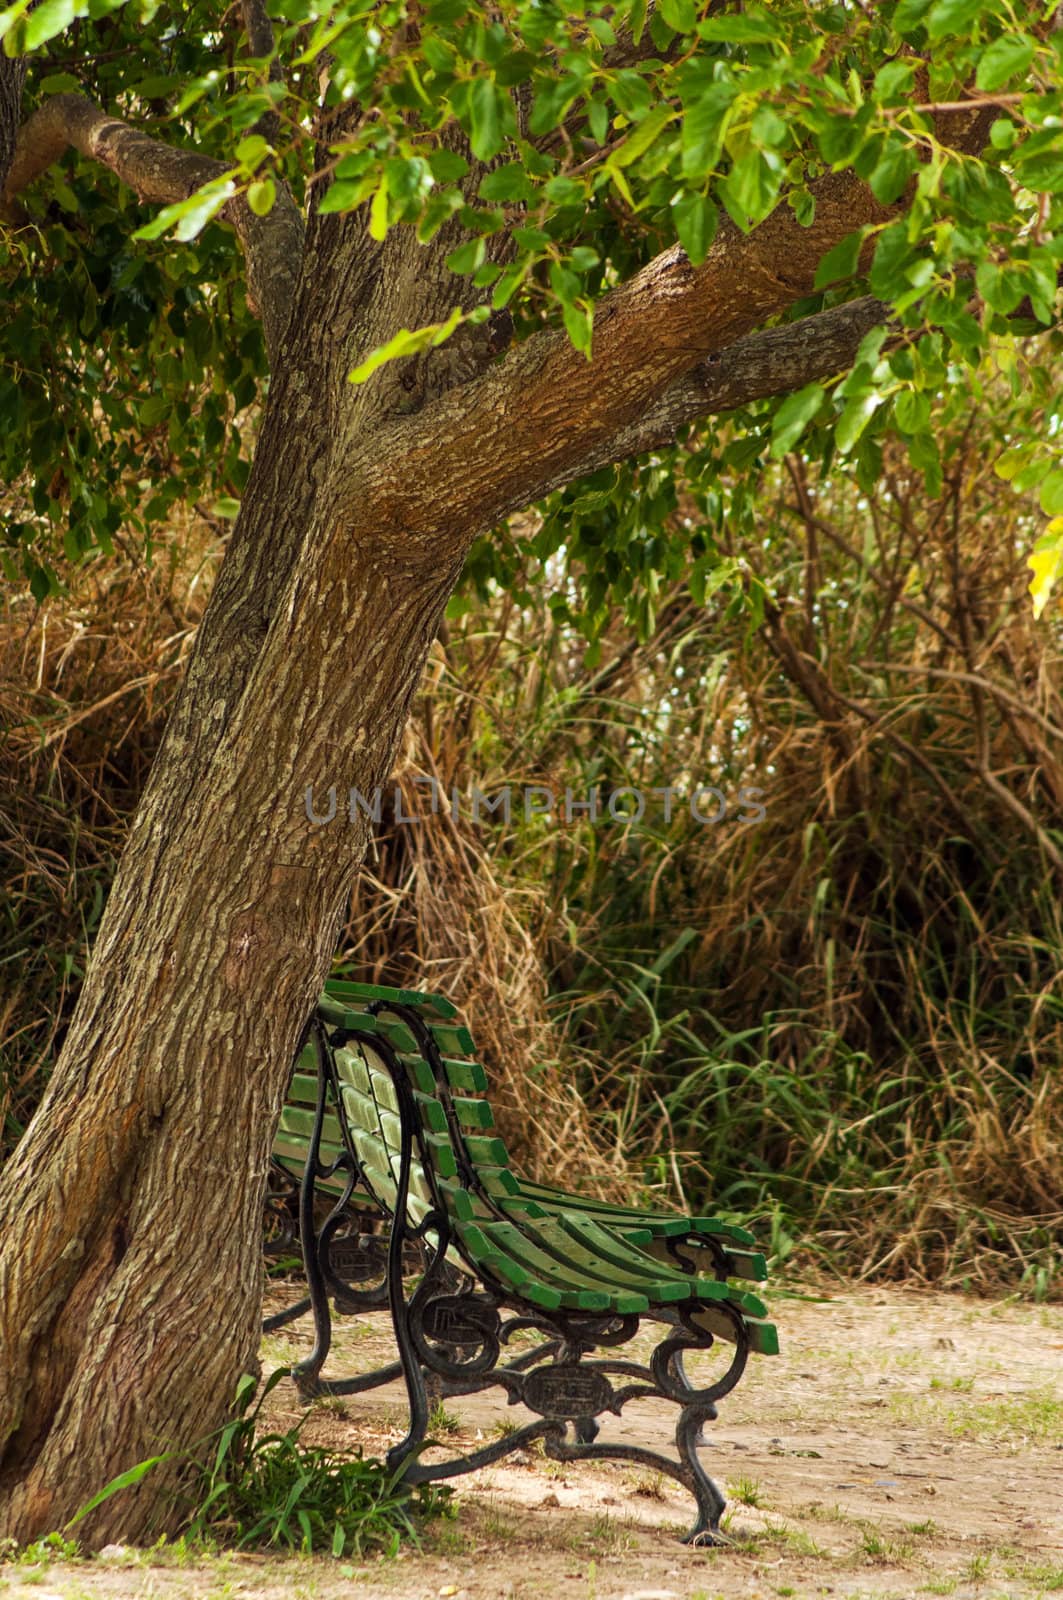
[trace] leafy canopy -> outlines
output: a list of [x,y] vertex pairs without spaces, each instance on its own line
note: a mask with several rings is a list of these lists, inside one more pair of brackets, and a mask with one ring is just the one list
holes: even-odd
[[[344,213],[364,206],[372,237],[406,226],[428,241],[451,218],[465,231],[447,264],[483,294],[475,317],[507,305],[520,338],[546,322],[562,322],[574,346],[592,358],[594,307],[603,293],[677,240],[696,264],[710,251],[722,213],[746,233],[783,203],[807,226],[814,222],[817,178],[852,170],[896,216],[847,238],[822,261],[815,295],[792,310],[798,317],[869,291],[887,301],[907,333],[898,345],[876,329],[850,373],[698,430],[650,462],[610,470],[553,498],[534,549],[544,562],[562,546],[583,575],[576,607],[589,638],[618,592],[647,631],[660,578],[686,569],[696,593],[710,592],[726,569],[720,541],[726,518],[752,518],[757,468],[801,444],[870,482],[878,476],[885,430],[902,434],[932,496],[943,481],[935,415],[969,405],[969,385],[1001,381],[1012,395],[1002,469],[1052,517],[1036,559],[1040,603],[1063,558],[1063,480],[1044,381],[1016,338],[1053,321],[1063,243],[1063,33],[1051,30],[1055,5],[955,0],[733,6],[682,0],[595,3],[509,0],[487,7],[460,0],[270,0],[275,64],[249,56],[235,9],[129,0],[19,0],[0,15],[4,51],[32,55],[28,105],[77,89],[156,136],[224,160],[228,177],[182,203],[151,212],[105,170],[70,155],[28,197],[37,227],[8,235],[0,275],[17,308],[1,331],[0,460],[10,508],[3,555],[9,577],[24,572],[39,598],[59,583],[60,550],[71,563],[109,545],[122,528],[144,539],[176,500],[207,494],[231,515],[246,479],[249,423],[266,379],[262,341],[246,299],[238,250],[216,213],[237,190],[265,215],[283,179],[306,209]],[[985,151],[961,156],[941,142],[939,109],[974,95],[995,104]],[[477,545],[468,568],[472,583],[519,582],[515,547],[498,538]],[[380,362],[449,337],[460,317],[365,352],[352,380],[369,381]],[[682,495],[692,514],[680,542],[662,528]],[[488,241],[506,230],[517,248],[504,265],[488,259]],[[472,186],[458,128],[487,173]]]

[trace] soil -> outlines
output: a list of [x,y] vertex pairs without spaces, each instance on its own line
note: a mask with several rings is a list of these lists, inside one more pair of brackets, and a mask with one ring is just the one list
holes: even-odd
[[[768,1298],[785,1347],[779,1359],[752,1358],[742,1383],[721,1405],[702,1459],[729,1495],[725,1546],[691,1550],[677,1541],[690,1520],[690,1500],[675,1482],[621,1462],[565,1466],[528,1451],[458,1482],[457,1516],[429,1524],[420,1551],[408,1545],[396,1558],[363,1562],[243,1555],[203,1558],[111,1548],[90,1562],[60,1560],[0,1567],[2,1600],[224,1600],[436,1600],[706,1600],[784,1596],[899,1597],[932,1594],[995,1598],[1063,1594],[1063,1307],[989,1302],[948,1294],[855,1288],[778,1292]],[[381,1452],[403,1432],[403,1390],[394,1384],[365,1396],[317,1402],[303,1432],[306,1440]],[[448,1450],[468,1450],[498,1436],[513,1414],[498,1391],[449,1403],[434,1427]],[[340,1323],[329,1368],[335,1377],[394,1359],[386,1316]],[[645,1401],[624,1410],[622,1433],[667,1452],[677,1410],[665,1402]],[[296,1359],[309,1348],[309,1329],[264,1341],[266,1367]],[[285,1382],[273,1393],[271,1421],[286,1426],[301,1414],[293,1389]]]

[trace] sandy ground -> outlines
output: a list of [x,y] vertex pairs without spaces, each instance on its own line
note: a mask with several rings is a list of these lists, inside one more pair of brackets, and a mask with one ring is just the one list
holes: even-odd
[[[220,1600],[262,1596],[269,1600],[534,1600],[708,1600],[781,1596],[906,1597],[924,1594],[993,1597],[1063,1594],[1063,1308],[970,1300],[952,1294],[858,1290],[771,1296],[785,1348],[779,1359],[753,1358],[740,1387],[723,1402],[702,1459],[729,1495],[725,1547],[692,1551],[676,1541],[690,1521],[689,1500],[675,1482],[617,1462],[568,1467],[527,1453],[459,1482],[457,1517],[431,1524],[421,1551],[407,1547],[397,1559],[364,1563],[248,1556],[188,1559],[112,1549],[93,1561],[0,1567],[2,1600],[150,1600]],[[396,1386],[362,1397],[317,1403],[303,1437],[379,1453],[401,1433],[403,1391]],[[467,1449],[496,1436],[513,1415],[497,1392],[447,1403],[446,1447]],[[342,1324],[330,1365],[333,1376],[364,1370],[392,1356],[385,1318]],[[647,1401],[624,1411],[623,1434],[667,1450],[677,1411],[665,1402]],[[302,1332],[265,1341],[267,1365],[297,1359],[308,1345]],[[274,1421],[286,1424],[300,1414],[294,1393],[286,1383],[275,1392]]]

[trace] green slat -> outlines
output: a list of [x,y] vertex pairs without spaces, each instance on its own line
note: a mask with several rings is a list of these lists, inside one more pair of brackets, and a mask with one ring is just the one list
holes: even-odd
[[472,1221],[478,1212],[478,1207],[471,1195],[456,1182],[438,1180],[438,1188],[449,1215],[459,1222]]
[[687,1218],[675,1213],[657,1212],[643,1208],[630,1208],[559,1190],[530,1180],[521,1179],[521,1189],[528,1197],[544,1205],[596,1215],[602,1222],[629,1223],[633,1226],[649,1226],[662,1236],[674,1235],[692,1231],[732,1240],[739,1245],[756,1246],[755,1236],[737,1225],[722,1222],[715,1218],[699,1217]]
[[[334,1053],[339,1081],[353,1083],[360,1091],[378,1102],[387,1110],[397,1114],[399,1107],[398,1092],[386,1064],[369,1046],[355,1048],[351,1046]],[[413,1074],[415,1092],[435,1097],[436,1085],[430,1069],[425,1062],[420,1062],[421,1071]]]
[[509,1168],[509,1159],[505,1145],[500,1138],[477,1135],[467,1135],[464,1140],[470,1159],[475,1166],[484,1165],[494,1167]]
[[[640,1250],[625,1250],[614,1234],[588,1219],[573,1216],[559,1219],[558,1225],[582,1240],[589,1250],[600,1252],[599,1259],[605,1272],[611,1271],[655,1275],[660,1272],[660,1263]],[[670,1286],[667,1296],[661,1295],[662,1304],[674,1299],[707,1299],[726,1300],[746,1315],[758,1317],[766,1315],[767,1307],[755,1296],[745,1291],[730,1288],[713,1278],[693,1277],[675,1269],[667,1281]],[[647,1287],[645,1291],[653,1299],[653,1290]]]
[[507,1197],[520,1195],[520,1184],[508,1167],[493,1168],[479,1165],[476,1169],[476,1177],[488,1195]]
[[317,1095],[317,1079],[301,1073],[296,1073],[291,1080],[286,1099],[288,1104],[298,1104],[312,1107],[316,1105]]
[[371,1049],[362,1050],[354,1047],[347,1047],[334,1053],[339,1082],[352,1084],[362,1093],[376,1101],[385,1109],[393,1113],[398,1113],[398,1094],[389,1074],[372,1055]]
[[[286,1105],[282,1110],[279,1126],[284,1132],[297,1135],[305,1140],[308,1150],[315,1123],[315,1114],[313,1110]],[[327,1113],[323,1119],[322,1130],[322,1153],[326,1145],[337,1152],[343,1148],[343,1143],[338,1120],[333,1113]]]
[[[383,1036],[401,1054],[418,1054],[418,1046],[414,1035],[404,1022],[387,1014],[375,1016],[325,996],[319,1004],[319,1010],[331,1024],[345,1029]],[[475,1053],[473,1041],[465,1025],[453,1025],[437,1022],[430,1025],[430,1031],[441,1053],[445,1056],[472,1057]]]
[[[761,1253],[741,1250],[725,1243],[723,1247],[728,1266],[728,1275],[749,1281],[760,1282],[766,1281],[768,1276],[765,1257]],[[667,1264],[676,1265],[663,1239],[656,1238],[646,1247],[648,1252]],[[686,1242],[684,1249],[696,1266],[699,1258],[699,1250],[704,1251],[705,1271],[711,1270],[711,1260],[707,1247],[699,1246],[696,1240]]]
[[545,1309],[558,1309],[562,1304],[562,1296],[559,1290],[536,1280],[521,1263],[498,1245],[488,1241],[478,1224],[464,1224],[459,1231],[460,1241],[474,1266],[495,1274],[503,1283],[515,1288],[527,1299]]
[[487,1100],[454,1096],[452,1102],[460,1124],[464,1128],[492,1128],[494,1124],[493,1114]]
[[412,1008],[429,1011],[443,1018],[451,1018],[457,1014],[457,1008],[445,997],[432,992],[398,989],[377,985],[362,984],[340,979],[328,979],[325,985],[325,994],[330,997],[355,1001],[371,1002],[377,1000],[406,1005]]
[[[296,1178],[300,1178],[305,1167],[306,1155],[306,1148],[300,1149],[295,1141],[288,1141],[278,1138],[274,1143],[273,1152],[293,1173]],[[336,1193],[341,1193],[344,1186],[344,1180],[338,1176],[325,1180],[319,1180],[317,1187]]]
[[405,1024],[392,1017],[378,1017],[326,997],[320,1001],[318,1009],[328,1022],[341,1028],[384,1037],[400,1052],[414,1052],[417,1048],[414,1036]]
[[537,1280],[562,1293],[562,1304],[571,1309],[594,1311],[640,1312],[648,1308],[648,1300],[642,1294],[609,1287],[589,1279],[575,1265],[561,1262],[541,1248],[530,1235],[528,1227],[519,1228],[511,1223],[493,1222],[482,1225],[482,1231],[489,1244],[502,1249],[506,1254],[519,1260]]
[[471,1035],[466,1027],[460,1024],[449,1025],[440,1023],[431,1023],[430,1031],[441,1054],[470,1058],[475,1057],[475,1047]]
[[[611,1253],[608,1259],[583,1236],[572,1220],[547,1217],[540,1220],[529,1220],[523,1224],[523,1231],[545,1251],[596,1286],[615,1291],[625,1288],[645,1297],[647,1303],[669,1304],[689,1299],[692,1280],[688,1278],[684,1282],[662,1276],[658,1270],[647,1271],[639,1261],[637,1252],[611,1239]],[[648,1263],[651,1268],[656,1269],[656,1263]]]
[[488,1085],[487,1074],[481,1064],[475,1061],[463,1061],[443,1056],[442,1061],[450,1087],[455,1090],[482,1093],[486,1091]]
[[[744,1323],[752,1352],[764,1355],[774,1355],[780,1353],[777,1329],[772,1323],[744,1317]],[[735,1340],[734,1330],[727,1318],[712,1306],[700,1306],[691,1313],[691,1319],[694,1325],[731,1342]]]

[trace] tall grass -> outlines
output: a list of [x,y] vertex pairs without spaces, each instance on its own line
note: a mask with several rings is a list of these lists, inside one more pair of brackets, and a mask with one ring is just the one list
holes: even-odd
[[[947,447],[946,487],[935,498],[888,448],[880,490],[870,495],[840,469],[820,479],[794,460],[762,478],[757,529],[717,535],[768,593],[761,627],[720,595],[697,607],[680,584],[660,594],[655,635],[639,644],[616,613],[595,662],[550,598],[579,574],[527,560],[528,605],[497,596],[472,604],[439,641],[397,765],[408,812],[424,808],[423,778],[458,786],[636,787],[759,786],[766,820],[700,826],[683,804],[628,822],[473,822],[467,808],[411,826],[383,822],[354,895],[339,957],[347,972],[447,989],[465,1006],[496,1089],[507,1137],[530,1171],[757,1219],[777,1254],[869,1277],[1057,1293],[1063,1223],[1063,925],[1063,719],[1059,620],[1032,621],[1024,561],[1038,529],[991,468],[998,423],[977,414]],[[124,568],[102,564],[68,603],[32,617],[12,601],[0,629],[0,694],[13,730],[0,776],[13,895],[1,948],[0,1048],[9,1140],[18,1130],[56,1048],[129,808],[148,764],[207,583],[188,580],[217,555],[203,531],[175,531],[172,565],[151,576],[154,610]],[[681,497],[674,536],[705,513],[695,499]]]

